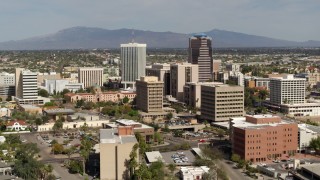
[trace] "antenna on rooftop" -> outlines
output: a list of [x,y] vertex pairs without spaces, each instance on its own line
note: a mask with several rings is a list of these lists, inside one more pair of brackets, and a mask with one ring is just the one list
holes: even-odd
[[134,43],[134,29],[132,29],[132,43]]

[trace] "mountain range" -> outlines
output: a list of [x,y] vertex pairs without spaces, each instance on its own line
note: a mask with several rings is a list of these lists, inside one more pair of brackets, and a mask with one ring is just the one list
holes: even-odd
[[[0,50],[33,50],[68,49],[83,49],[106,48],[119,48],[121,44],[131,42],[134,37],[134,42],[142,43],[146,43],[149,48],[186,48],[188,45],[188,39],[193,33],[189,34],[170,32],[159,32],[139,30],[125,29],[110,30],[101,28],[83,27],[74,27],[65,29],[52,34],[14,41],[0,42]],[[213,48],[237,48],[270,47],[320,47],[320,41],[308,41],[302,42],[290,41],[272,38],[222,30],[214,29],[204,33],[213,38]],[[131,35],[133,31],[135,35]]]

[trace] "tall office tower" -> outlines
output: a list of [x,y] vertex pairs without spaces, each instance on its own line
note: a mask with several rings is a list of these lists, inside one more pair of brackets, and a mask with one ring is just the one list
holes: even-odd
[[306,79],[302,78],[296,78],[291,74],[283,77],[271,78],[269,83],[270,93],[270,103],[279,104],[294,104],[305,103],[305,95],[306,83]]
[[10,97],[15,95],[15,74],[11,74],[3,72],[1,73],[0,74],[0,97],[4,100],[6,100],[6,98]]
[[171,64],[170,69],[171,69],[170,82],[171,95],[180,101],[183,101],[183,89],[184,85],[188,82],[198,82],[199,78],[198,77],[198,71],[199,73],[198,65],[194,64],[187,63],[183,63],[181,64]]
[[161,112],[163,108],[163,83],[162,81],[158,81],[158,78],[154,76],[143,76],[139,78],[141,79],[136,81],[136,89],[137,97],[136,95],[137,108],[143,111],[148,112]]
[[224,84],[222,85],[201,85],[201,118],[206,120],[215,121],[228,121],[232,117],[240,117],[244,115],[244,87],[238,86],[232,86]]
[[164,96],[166,95],[170,95],[170,64],[161,64],[155,63],[157,64],[153,64],[150,68],[146,68],[146,76],[154,76],[158,77],[158,80],[164,82]]
[[84,67],[82,68],[78,68],[78,82],[84,84],[84,88],[86,88],[91,87],[96,85],[103,86],[103,68],[88,67]]
[[189,38],[189,55],[188,62],[194,64],[198,64],[199,66],[199,72],[198,78],[199,76],[199,82],[203,82],[208,81],[213,78],[212,77],[213,70],[212,49],[212,45],[211,47],[212,40],[211,38],[204,34],[197,34]]
[[[100,180],[115,180],[130,179],[129,174],[130,170],[128,167],[128,163],[130,159],[130,155],[133,149],[133,146],[138,143],[133,132],[134,127],[130,126],[119,126],[121,127],[110,129],[100,129],[100,145],[99,143],[100,151]],[[139,163],[139,157],[140,156],[136,157],[137,163]]]
[[135,88],[135,81],[141,77],[141,76],[145,76],[146,60],[146,50],[147,44],[129,43],[127,44],[121,44],[121,76],[122,84],[124,84],[124,88],[129,88],[127,87]]
[[26,100],[34,100],[38,98],[38,94],[37,77],[37,73],[35,72],[31,72],[30,70],[26,70],[21,68],[16,68],[16,72],[15,76],[16,82],[16,97]]

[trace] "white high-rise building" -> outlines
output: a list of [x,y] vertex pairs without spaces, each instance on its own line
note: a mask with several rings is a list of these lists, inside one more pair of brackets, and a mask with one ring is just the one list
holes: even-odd
[[269,83],[270,89],[270,102],[274,104],[292,104],[305,103],[305,95],[306,83],[306,79],[302,78],[294,78],[294,76],[290,74],[283,77],[271,78]]
[[15,100],[19,105],[24,104],[43,104],[47,102],[50,102],[50,99],[48,98],[39,97],[38,94],[37,72],[31,72],[30,70],[26,70],[22,68],[16,68],[15,78],[16,90]]
[[129,88],[127,87],[135,88],[135,81],[141,77],[141,76],[145,76],[146,62],[146,50],[147,44],[129,43],[127,44],[121,44],[121,74],[122,84],[124,84],[124,88]]
[[78,68],[78,81],[79,83],[83,83],[85,88],[91,87],[96,85],[101,86],[103,86],[103,75],[104,69],[102,68],[88,67]]
[[37,74],[37,72],[31,72],[30,70],[20,69],[22,68],[17,68],[16,71],[16,97],[24,99],[37,99],[38,95]]

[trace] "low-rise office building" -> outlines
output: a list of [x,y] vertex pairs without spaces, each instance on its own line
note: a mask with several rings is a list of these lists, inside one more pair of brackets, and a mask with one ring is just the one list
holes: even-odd
[[299,124],[298,127],[299,131],[298,132],[298,147],[299,151],[306,150],[309,146],[310,141],[313,139],[318,137],[319,134],[320,136],[320,129],[319,127],[306,124]]
[[232,145],[232,150],[234,154],[238,154],[242,158],[247,161],[256,162],[261,162],[274,159],[285,159],[297,152],[298,146],[298,126],[296,123],[283,120],[279,116],[265,115],[248,115],[244,117],[232,118],[230,120],[230,137]]

